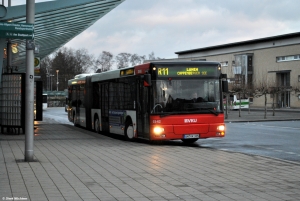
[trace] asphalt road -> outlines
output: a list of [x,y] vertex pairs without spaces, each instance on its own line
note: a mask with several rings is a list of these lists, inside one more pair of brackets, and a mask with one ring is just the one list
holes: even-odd
[[[222,138],[199,139],[196,143],[189,145],[185,144],[180,141],[170,141],[161,143],[162,145],[175,146],[187,146],[203,148],[210,148],[214,149],[258,155],[276,158],[296,162],[300,162],[300,121],[264,121],[262,122],[251,122],[247,123],[243,122],[226,123],[226,137]],[[43,112],[44,121],[48,123],[55,123],[68,124],[72,125],[72,123],[68,121],[67,114],[64,109],[64,107],[52,107]]]
[[198,140],[197,143],[199,146],[206,147],[223,150],[252,154],[265,156],[277,158],[290,161],[300,162],[300,121],[272,121],[270,122],[229,123],[226,124],[226,137],[222,139],[214,139]]
[[72,125],[74,123],[70,122],[69,123],[67,112],[65,112],[65,108],[63,107],[48,107],[47,109],[43,111],[43,121],[47,122],[48,123],[56,123],[67,124]]

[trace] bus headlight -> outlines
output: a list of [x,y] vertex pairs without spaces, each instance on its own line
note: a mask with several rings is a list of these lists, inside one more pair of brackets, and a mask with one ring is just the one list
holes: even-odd
[[220,131],[225,131],[225,126],[223,125],[221,125],[217,127],[217,130]]
[[225,126],[223,125],[221,125],[217,127],[217,129],[216,136],[220,137],[224,137],[225,135]]
[[153,131],[155,135],[159,135],[163,133],[164,132],[164,128],[160,127],[154,127]]

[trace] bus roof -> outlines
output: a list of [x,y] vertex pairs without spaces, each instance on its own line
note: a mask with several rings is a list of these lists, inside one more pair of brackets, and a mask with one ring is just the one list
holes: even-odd
[[123,70],[134,68],[135,67],[128,67],[124,68],[113,70],[103,72],[99,73],[93,74],[91,78],[91,81],[94,82],[105,80],[111,79],[120,78],[120,71]]
[[[76,84],[85,83],[86,77],[87,76],[80,76],[76,78],[76,75],[75,78],[70,80],[68,80],[68,85],[72,85]],[[87,73],[86,75],[88,75]]]
[[91,76],[91,81],[94,82],[111,79],[120,78],[120,71],[121,71],[134,68],[135,69],[140,69],[141,72],[137,71],[134,72],[135,75],[139,74],[143,74],[148,70],[151,65],[168,65],[172,64],[185,65],[192,65],[196,64],[201,65],[220,65],[220,63],[219,62],[211,61],[154,61],[152,62],[146,63],[135,66],[112,70],[99,73],[84,74],[80,74],[75,76],[74,79],[68,81],[69,86],[70,84],[76,84],[81,81],[83,82],[85,81],[87,76]]
[[203,64],[208,65],[220,65],[220,62],[214,61],[182,61],[178,60],[180,61],[154,61],[149,63],[156,65],[162,64],[160,65],[168,64],[172,64],[170,63],[177,64],[201,64],[205,65]]
[[77,74],[79,75],[75,75],[74,78],[75,79],[82,78],[93,74]]

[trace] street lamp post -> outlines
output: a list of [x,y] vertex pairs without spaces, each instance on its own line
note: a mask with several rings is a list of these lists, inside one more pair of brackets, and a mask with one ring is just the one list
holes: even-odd
[[49,73],[47,73],[46,76],[46,81],[47,79],[46,84],[46,88],[48,92],[49,90]]
[[58,90],[58,84],[59,84],[58,80],[58,76],[59,70],[56,70],[57,76],[57,92]]
[[51,74],[50,76],[49,74],[50,81],[49,85],[50,83],[50,88],[49,86],[51,92],[52,90],[52,77],[55,76]]

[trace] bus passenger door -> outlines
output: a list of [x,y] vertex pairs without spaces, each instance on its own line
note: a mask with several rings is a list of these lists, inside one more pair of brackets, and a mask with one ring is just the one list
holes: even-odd
[[148,87],[144,87],[143,84],[143,80],[141,79],[142,80],[138,80],[137,85],[137,118],[137,131],[138,137],[143,138],[149,139],[150,135],[149,134],[149,108],[149,92],[150,88]]
[[100,84],[100,90],[101,100],[100,104],[101,112],[101,118],[102,130],[104,133],[108,133],[109,131],[109,83],[102,83],[104,84]]

